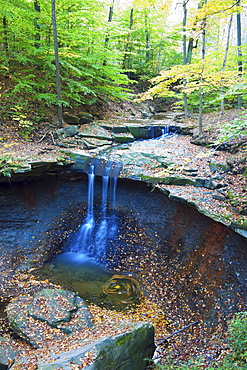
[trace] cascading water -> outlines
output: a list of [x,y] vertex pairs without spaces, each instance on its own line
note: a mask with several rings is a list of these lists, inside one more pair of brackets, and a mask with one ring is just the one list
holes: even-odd
[[[117,218],[114,210],[116,202],[116,189],[118,176],[122,166],[121,162],[108,161],[96,159],[89,165],[88,174],[88,202],[86,218],[75,235],[74,239],[69,248],[69,252],[85,255],[92,258],[97,262],[105,264],[109,246],[116,237],[118,227],[117,226]],[[96,175],[100,175],[102,179],[102,191],[100,211],[100,217],[96,220],[94,209],[94,184]],[[110,193],[109,202],[111,205],[111,211],[110,215],[107,214],[108,202],[108,192]]]
[[168,136],[170,134],[170,130],[169,126],[165,126],[161,129],[162,135],[162,137]]
[[77,233],[73,242],[73,244],[70,249],[71,252],[81,252],[82,246],[85,246],[91,243],[92,236],[92,232],[94,227],[95,222],[94,219],[94,179],[95,181],[94,165],[90,165],[89,171],[88,174],[88,203],[87,208],[88,206],[86,218],[84,222],[79,229]]
[[150,139],[154,139],[155,137],[155,127],[153,126],[149,126],[148,129],[149,133],[149,137]]
[[155,125],[157,126],[148,126],[149,138],[150,139],[158,139],[162,137],[166,137],[166,136],[170,135],[170,127],[169,125],[165,126]]

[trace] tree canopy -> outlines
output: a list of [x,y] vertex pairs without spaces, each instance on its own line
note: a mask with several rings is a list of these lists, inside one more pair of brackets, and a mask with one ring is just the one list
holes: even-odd
[[[245,35],[245,25],[240,23],[240,17],[247,5],[245,0],[210,0],[206,1],[186,0],[182,3],[170,0],[136,0],[125,2],[118,0],[56,0],[56,25],[59,62],[59,75],[61,83],[61,97],[56,94],[56,72],[58,68],[54,52],[54,38],[52,18],[52,1],[40,0],[0,0],[0,34],[1,39],[0,68],[2,78],[1,98],[3,102],[2,114],[6,115],[9,110],[13,110],[13,103],[17,108],[34,102],[38,105],[56,105],[71,106],[94,103],[98,99],[128,99],[133,83],[143,82],[152,83],[153,87],[143,96],[144,99],[156,96],[173,97],[182,104],[182,93],[189,93],[190,97],[189,102],[190,108],[197,106],[201,87],[206,101],[203,107],[211,105],[217,106],[222,98],[223,90],[225,102],[232,105],[238,95],[242,95],[244,105],[246,99],[243,93],[246,85],[246,78],[244,62],[246,46],[237,33],[241,31]],[[226,30],[231,16],[233,19],[230,37],[227,42]],[[202,34],[205,30],[205,58],[202,58],[201,50],[203,45]],[[183,21],[183,7],[186,8],[186,20]],[[226,60],[226,45],[228,51]]]
[[[204,107],[218,107],[222,98],[222,92],[224,92],[224,97],[229,105],[236,104],[237,98],[241,95],[245,103],[246,99],[243,94],[246,88],[246,76],[244,63],[246,48],[246,44],[241,41],[241,31],[245,30],[239,20],[246,6],[246,1],[222,1],[211,0],[207,1],[197,1],[197,8],[190,12],[190,17],[183,22],[184,52],[184,63],[177,64],[168,69],[161,70],[159,75],[152,79],[153,86],[143,95],[143,99],[152,98],[156,96],[170,96],[178,98],[182,102],[182,93],[190,94],[189,104],[193,108],[198,106],[200,92],[202,88],[205,100]],[[189,5],[190,1],[188,0],[183,3],[184,7]]]

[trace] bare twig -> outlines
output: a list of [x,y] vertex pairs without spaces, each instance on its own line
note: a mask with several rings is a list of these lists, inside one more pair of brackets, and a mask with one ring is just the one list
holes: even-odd
[[53,144],[55,144],[55,142],[54,137],[52,132],[50,132],[50,133],[52,140]]
[[46,122],[45,124],[48,126],[52,127],[56,129],[57,129],[57,126],[56,125],[52,125],[51,123]]
[[199,321],[196,321],[192,323],[177,331],[164,338],[158,343],[157,342],[157,346],[164,344],[167,340],[168,339],[182,332],[188,328],[194,325],[199,323]]
[[48,131],[46,131],[44,135],[42,137],[38,142],[39,143],[44,140],[48,133],[49,134],[51,135],[51,138],[54,145],[55,143],[54,137],[52,132]]
[[49,132],[50,131],[46,131],[44,135],[42,137],[38,142],[39,143],[44,140],[44,139]]

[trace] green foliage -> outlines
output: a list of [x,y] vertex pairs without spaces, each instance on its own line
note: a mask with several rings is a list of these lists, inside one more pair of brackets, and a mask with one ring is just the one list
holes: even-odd
[[[64,0],[60,0],[57,4],[57,23],[59,42],[59,54],[61,69],[62,105],[85,104],[92,104],[99,96],[120,99],[127,99],[128,95],[123,86],[128,84],[128,79],[122,68],[122,59],[123,55],[114,44],[109,49],[105,47],[105,41],[108,30],[106,19],[108,8],[100,1],[87,1],[77,0],[72,3]],[[51,21],[51,3],[44,0],[39,1],[41,11],[37,12],[34,8],[34,3],[26,0],[20,0],[16,3],[9,2],[0,7],[0,15],[6,17],[6,24],[0,23],[0,32],[1,44],[5,46],[6,50],[0,54],[0,68],[4,73],[8,73],[9,81],[11,86],[3,93],[2,98],[12,100],[13,105],[18,95],[29,101],[41,101],[49,106],[57,105],[52,26]],[[119,32],[115,24],[113,32],[117,38]],[[26,132],[28,124],[24,122],[25,130]],[[27,105],[24,110],[28,111]],[[0,5],[4,1],[0,0]]]
[[247,135],[247,111],[245,111],[241,116],[233,121],[234,122],[230,121],[222,122],[219,127],[220,128],[220,132],[218,136],[218,138],[214,143],[214,145],[219,145],[224,142],[228,142],[233,139],[238,138],[242,135]]
[[29,136],[32,132],[37,126],[38,123],[30,120],[27,118],[29,112],[25,112],[25,108],[26,107],[21,104],[15,104],[11,109],[12,115],[11,113],[11,118],[18,123],[19,129],[20,134],[27,140],[28,140]]
[[11,154],[3,154],[5,155],[0,155],[0,174],[1,174],[6,177],[11,177],[12,173],[24,167],[25,168],[26,166],[23,160],[18,158],[13,157]]
[[[177,63],[178,64],[182,62],[182,57],[179,46],[181,39],[181,35],[167,28],[167,19],[169,12],[170,1],[157,1],[135,1],[134,5],[118,15],[118,20],[122,28],[122,33],[119,37],[120,42],[119,47],[124,54],[123,66],[134,79],[145,81],[157,75],[162,69],[170,67]],[[131,9],[132,7],[132,25],[130,30],[130,19]]]
[[33,122],[25,118],[19,120],[20,134],[27,140],[29,139],[29,135],[32,133],[36,126],[37,125]]
[[236,317],[231,323],[229,330],[230,337],[229,338],[230,344],[233,352],[232,355],[231,360],[233,361],[240,366],[244,365],[246,369],[247,367],[247,312],[241,312],[236,315]]
[[[222,73],[222,61],[224,54],[224,45],[219,43],[221,29],[217,17],[223,18],[231,12],[230,0],[217,2],[213,0],[191,17],[186,36],[198,41],[200,33],[199,18],[209,14],[207,35],[211,43],[209,55],[203,64],[196,59],[199,54],[195,54],[192,66],[181,66],[182,61],[181,44],[183,33],[180,28],[168,29],[168,18],[172,1],[154,0],[150,1],[136,0],[132,4],[119,6],[115,1],[112,22],[108,22],[108,15],[111,2],[99,0],[92,1],[86,0],[59,0],[56,5],[57,25],[59,44],[59,55],[61,71],[62,105],[93,104],[98,98],[129,99],[129,90],[125,88],[130,84],[129,77],[145,82],[162,71],[160,76],[152,80],[155,86],[143,97],[162,96],[175,96],[180,98],[179,93],[187,92],[192,109],[197,105],[199,88],[203,87],[205,109],[210,109],[220,102],[221,88],[224,88],[225,99],[230,100],[238,94],[245,92],[246,78],[244,72],[242,78],[238,78],[236,48],[229,48],[228,68]],[[52,25],[51,16],[51,1],[39,0],[40,11],[35,10],[33,1],[26,0],[8,1],[0,0],[0,17],[6,21],[0,23],[0,69],[2,76],[8,76],[11,85],[3,91],[2,98],[10,100],[14,103],[17,95],[27,100],[38,101],[50,106],[57,105]],[[243,44],[242,51],[244,62],[246,51]],[[134,17],[130,25],[130,14]],[[183,83],[184,78],[187,82],[186,87]],[[247,99],[243,93],[243,100]]]

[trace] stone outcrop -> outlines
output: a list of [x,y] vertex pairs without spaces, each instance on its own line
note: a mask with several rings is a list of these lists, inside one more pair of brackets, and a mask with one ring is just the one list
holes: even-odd
[[74,293],[69,291],[57,289],[44,289],[32,296],[24,295],[13,299],[6,309],[8,320],[11,328],[19,335],[33,346],[37,347],[41,346],[44,341],[49,339],[63,339],[67,335],[79,330],[92,327],[91,314],[83,300]]
[[8,339],[0,338],[0,368],[5,369],[9,368],[13,370],[17,369],[30,370],[31,368],[47,370],[58,369],[71,369],[72,365],[82,368],[99,370],[104,369],[118,369],[127,370],[132,369],[141,370],[145,369],[147,358],[151,359],[155,349],[154,340],[154,327],[149,323],[141,322],[137,323],[123,322],[123,323],[101,324],[92,328],[91,315],[83,300],[71,291],[56,289],[44,289],[31,296],[20,296],[13,300],[7,307],[7,316],[13,330],[36,349],[29,351],[29,355],[22,354],[18,349],[18,345]]
[[154,342],[154,330],[152,325],[148,323],[141,322],[137,323],[127,323],[119,324],[115,323],[114,327],[109,324],[108,328],[105,328],[106,332],[112,331],[112,335],[103,335],[104,328],[99,327],[98,328],[100,334],[88,334],[86,338],[79,332],[75,335],[71,336],[68,341],[50,343],[49,347],[37,350],[33,353],[33,357],[18,356],[10,369],[15,370],[19,369],[28,370],[33,366],[33,368],[43,370],[53,370],[57,369],[70,370],[73,368],[77,369],[100,370],[104,369],[121,370],[128,370],[132,369],[139,370],[145,370],[148,359],[151,359],[155,349]]
[[73,125],[81,125],[89,123],[93,121],[93,119],[94,119],[92,114],[82,112],[77,115],[67,114],[66,113],[63,115],[63,119],[66,124]]
[[142,140],[156,138],[161,136],[165,133],[172,133],[176,132],[181,133],[191,134],[191,128],[184,128],[177,125],[166,125],[167,120],[155,122],[156,121],[146,122],[141,120],[137,120],[122,122],[94,122],[92,120],[85,118],[81,118],[79,116],[65,116],[67,126],[55,131],[56,135],[59,141],[59,146],[70,147],[77,144],[82,146],[86,149],[95,149],[103,146],[105,147],[120,143],[129,143],[138,140]]

